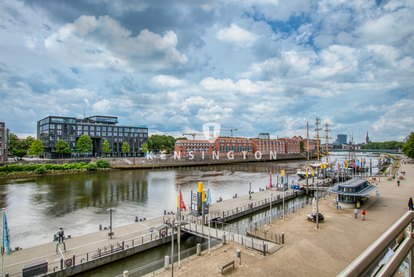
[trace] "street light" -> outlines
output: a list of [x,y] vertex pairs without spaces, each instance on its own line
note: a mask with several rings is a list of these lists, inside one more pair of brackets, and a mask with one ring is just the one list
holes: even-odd
[[273,193],[271,193],[270,198],[270,213],[269,218],[270,216],[269,220],[269,224],[271,227],[271,223],[272,219],[271,220],[272,216],[272,199]]
[[112,212],[114,208],[110,208],[106,210],[109,211],[110,211],[110,227],[109,225],[110,229],[110,233],[108,233],[108,237],[109,235],[111,240],[113,238],[111,237],[115,234],[112,232]]
[[[174,219],[170,222],[172,223],[166,223],[170,228],[171,226],[171,237],[172,235],[171,242],[171,276],[173,276],[173,272],[174,256],[174,228],[176,228],[178,230],[177,228],[184,225],[188,225],[190,223],[186,221],[180,221],[179,223],[175,224],[175,219]],[[178,236],[178,232],[177,230],[177,234]],[[178,238],[177,236],[177,240],[178,242]]]

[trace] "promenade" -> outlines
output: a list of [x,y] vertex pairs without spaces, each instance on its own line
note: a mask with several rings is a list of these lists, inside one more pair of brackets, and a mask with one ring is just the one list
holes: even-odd
[[[115,248],[120,246],[124,240],[124,248],[131,248],[140,244],[144,244],[155,240],[158,234],[155,230],[152,234],[148,229],[162,225],[164,215],[160,215],[159,217],[142,221],[136,222],[122,226],[114,226],[113,230],[114,235],[111,240],[108,235],[110,229],[104,230],[66,239],[66,252],[64,251],[63,244],[59,245],[58,253],[56,255],[56,243],[52,241],[53,234],[58,230],[51,230],[50,234],[51,242],[49,243],[29,248],[24,248],[9,255],[4,255],[4,272],[11,275],[21,273],[23,266],[43,260],[48,260],[48,271],[61,270],[61,263],[71,259],[75,256],[75,265],[78,265],[86,261],[90,260],[99,253],[98,248],[102,252],[111,250],[111,245]],[[255,191],[250,200],[248,195],[212,203],[211,208],[214,213],[221,214],[224,212],[229,214],[238,207],[245,206],[250,203],[255,203],[259,205],[269,201],[270,194],[269,190]],[[284,192],[273,190],[274,199]],[[150,244],[149,248],[158,246],[156,244]],[[175,217],[175,215],[168,215],[164,217]],[[293,193],[290,189],[286,193]],[[158,245],[164,241],[159,240]],[[263,189],[265,188],[266,184],[264,184]],[[170,241],[169,237],[166,241]]]
[[[307,220],[306,215],[312,212],[311,204],[305,207],[285,216],[285,220],[280,219],[273,221],[270,230],[277,233],[285,232],[285,245],[274,254],[265,256],[255,251],[234,243],[229,243],[212,251],[210,257],[206,251],[199,257],[195,257],[181,263],[181,268],[174,270],[174,276],[222,276],[219,267],[235,259],[235,269],[229,268],[225,269],[225,276],[336,276],[350,263],[356,258],[380,236],[408,210],[408,201],[410,197],[414,197],[414,164],[401,165],[401,171],[406,171],[406,176],[397,187],[397,179],[390,181],[383,177],[378,184],[379,197],[372,193],[368,202],[361,207],[366,210],[366,220],[362,221],[360,212],[355,220],[353,210],[336,210],[332,204],[335,194],[319,200],[319,211],[325,216],[325,222],[319,224],[319,229],[316,229],[316,224]],[[170,270],[161,270],[156,273],[157,276],[170,276]],[[241,266],[236,256],[236,249],[241,251]]]

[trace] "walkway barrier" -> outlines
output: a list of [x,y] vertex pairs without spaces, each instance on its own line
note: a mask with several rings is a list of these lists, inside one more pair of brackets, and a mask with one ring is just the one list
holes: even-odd
[[[162,259],[138,268],[128,271],[128,276],[131,277],[138,277],[153,273],[158,270],[164,268],[165,258]],[[182,261],[188,259],[192,256],[196,255],[197,251],[197,246],[196,246],[180,252],[180,261]],[[201,251],[204,251],[208,249],[208,242],[204,242],[206,243],[201,244]],[[221,246],[219,243],[214,243],[212,240],[211,245],[211,249],[214,249]],[[178,254],[174,254],[173,261],[174,259],[174,263],[178,262]],[[119,275],[115,277],[123,277],[123,274]],[[169,263],[171,266],[171,259],[169,259]]]
[[[48,269],[48,273],[63,270],[68,267],[72,267],[88,262],[126,250],[131,248],[149,243],[153,242],[152,241],[160,239],[158,234],[154,233],[142,236],[138,236],[129,240],[115,242],[109,245],[90,252],[74,255],[70,258],[66,259],[62,259],[56,262],[49,263]],[[171,236],[171,229],[167,235]],[[176,234],[176,232],[173,233]]]
[[[414,240],[413,236],[414,218],[414,211],[408,211],[382,235],[338,275],[339,277],[376,276],[394,276],[399,270],[402,276],[414,276]],[[390,257],[386,254],[390,252],[390,247],[393,247],[394,254]],[[400,243],[396,243],[397,238],[401,236],[405,237]],[[408,263],[404,261],[408,257]],[[408,274],[405,273],[408,266]]]

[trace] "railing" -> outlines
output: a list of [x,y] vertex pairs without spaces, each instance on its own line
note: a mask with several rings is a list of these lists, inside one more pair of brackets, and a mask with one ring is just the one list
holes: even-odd
[[[67,267],[72,267],[81,264],[113,254],[119,252],[141,245],[152,242],[154,240],[159,239],[159,235],[154,233],[146,235],[138,236],[129,240],[122,241],[116,242],[107,246],[101,248],[97,248],[96,250],[81,254],[77,255],[73,255],[72,258],[62,259],[56,262],[49,263],[49,272],[53,272],[63,270]],[[166,235],[171,235],[171,230],[170,232]]]
[[[143,276],[150,273],[153,273],[158,270],[164,267],[165,263],[165,257],[164,259],[158,260],[154,262],[138,268],[128,271],[128,276],[133,277],[138,277]],[[196,246],[180,252],[180,261],[182,261],[188,259],[192,256],[196,255],[197,253],[197,246]],[[201,244],[201,251],[204,251],[208,249],[208,242],[204,242],[206,243]],[[178,262],[178,253],[173,256],[174,263]],[[219,244],[213,244],[211,245],[211,249],[217,248]],[[171,259],[169,259],[169,265],[171,265]],[[124,275],[120,274],[122,275],[115,276],[117,277],[121,277]]]
[[[344,277],[363,276],[394,276],[399,269],[401,264],[410,252],[413,253],[414,249],[413,227],[414,227],[414,211],[408,211],[381,236],[339,274],[338,276]],[[388,261],[381,262],[387,252],[401,234],[406,234],[405,239],[395,248],[395,252]],[[414,263],[410,262],[409,276],[414,276]],[[400,270],[405,272],[405,266]],[[410,232],[406,232],[408,226]]]

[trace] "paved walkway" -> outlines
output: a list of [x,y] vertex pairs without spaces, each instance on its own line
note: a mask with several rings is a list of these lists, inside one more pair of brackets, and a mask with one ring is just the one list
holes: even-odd
[[[229,244],[212,251],[210,256],[204,251],[201,257],[195,257],[187,261],[181,262],[181,268],[174,270],[174,276],[222,276],[219,267],[231,261],[236,260],[235,269],[227,268],[224,275],[236,276],[334,276],[338,274],[380,236],[408,210],[408,203],[409,197],[414,197],[414,165],[410,164],[401,166],[401,171],[406,171],[405,177],[398,188],[396,180],[389,181],[384,177],[378,183],[380,196],[376,196],[375,192],[370,195],[370,199],[362,208],[366,209],[366,221],[361,221],[360,212],[356,220],[352,210],[336,210],[332,204],[335,194],[320,200],[319,204],[320,212],[325,216],[325,222],[319,224],[320,229],[316,229],[316,224],[306,220],[306,214],[312,213],[312,206],[309,205],[285,216],[285,220],[279,219],[273,222],[271,231],[278,233],[285,232],[285,246],[273,254],[264,256],[258,252],[234,243]],[[242,254],[241,266],[236,258],[236,249],[241,250]],[[171,276],[169,271],[160,270],[157,275],[162,276]]]

